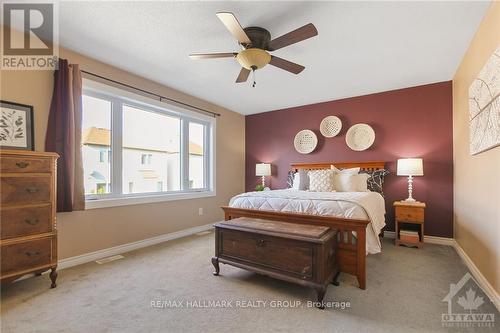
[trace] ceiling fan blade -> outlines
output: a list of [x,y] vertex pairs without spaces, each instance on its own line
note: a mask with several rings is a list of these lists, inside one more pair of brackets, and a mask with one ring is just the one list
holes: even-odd
[[275,56],[271,56],[271,60],[269,64],[295,74],[299,74],[301,72],[305,69],[305,67],[295,63],[286,60]]
[[250,73],[250,70],[246,69],[247,68],[242,67],[240,72],[237,78],[236,83],[241,83],[246,82]]
[[216,14],[217,16],[231,33],[241,44],[251,44],[251,41],[248,36],[245,32],[236,18],[233,13],[227,12],[220,12]]
[[318,33],[316,27],[311,23],[303,26],[297,29],[270,41],[268,49],[269,51],[273,51],[304,40],[316,36]]
[[239,53],[201,53],[199,54],[191,54],[188,56],[192,59],[202,59],[219,58],[223,58],[234,57]]

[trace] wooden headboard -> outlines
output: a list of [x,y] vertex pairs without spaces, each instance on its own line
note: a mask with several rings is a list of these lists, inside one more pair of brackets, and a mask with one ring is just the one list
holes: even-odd
[[375,161],[377,162],[334,162],[312,163],[295,163],[291,164],[291,171],[297,171],[300,169],[312,170],[323,169],[329,169],[333,165],[339,169],[360,167],[360,170],[371,171],[385,168],[385,162]]

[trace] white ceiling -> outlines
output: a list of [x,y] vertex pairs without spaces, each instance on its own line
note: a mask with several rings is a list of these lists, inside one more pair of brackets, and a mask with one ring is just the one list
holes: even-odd
[[[60,2],[60,42],[62,46],[243,114],[250,114],[436,82],[451,80],[490,2],[273,2]],[[250,78],[246,84],[234,84],[240,68],[235,59],[190,60],[187,55],[194,52],[230,52],[239,50],[237,43],[214,14],[219,11],[232,11],[243,26],[260,26],[268,29],[274,38],[312,21],[320,33],[313,38],[274,52],[278,56],[303,65],[307,68],[298,76],[269,65],[256,72],[257,86],[252,89]]]

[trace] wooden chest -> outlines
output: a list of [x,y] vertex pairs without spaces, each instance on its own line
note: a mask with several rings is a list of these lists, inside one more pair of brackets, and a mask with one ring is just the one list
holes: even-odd
[[318,294],[318,301],[321,303],[329,283],[333,283],[338,271],[336,255],[336,231],[326,226],[316,226],[242,217],[215,224],[216,232],[215,256],[211,259],[215,269],[214,275],[219,275],[219,262],[249,270],[272,277],[314,288]]
[[12,281],[26,274],[32,273],[39,274],[50,269],[51,287],[56,287],[57,249],[56,214],[56,162],[58,155],[54,153],[46,153],[27,151],[0,150],[0,245],[1,249],[0,278],[2,283]]

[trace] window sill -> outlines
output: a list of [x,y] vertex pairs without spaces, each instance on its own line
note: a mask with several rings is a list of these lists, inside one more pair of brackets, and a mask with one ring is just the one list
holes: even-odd
[[204,191],[202,192],[195,192],[175,193],[154,195],[150,195],[127,197],[113,198],[91,199],[87,199],[85,203],[85,210],[122,206],[144,204],[162,202],[181,200],[203,198],[216,196],[215,191]]

